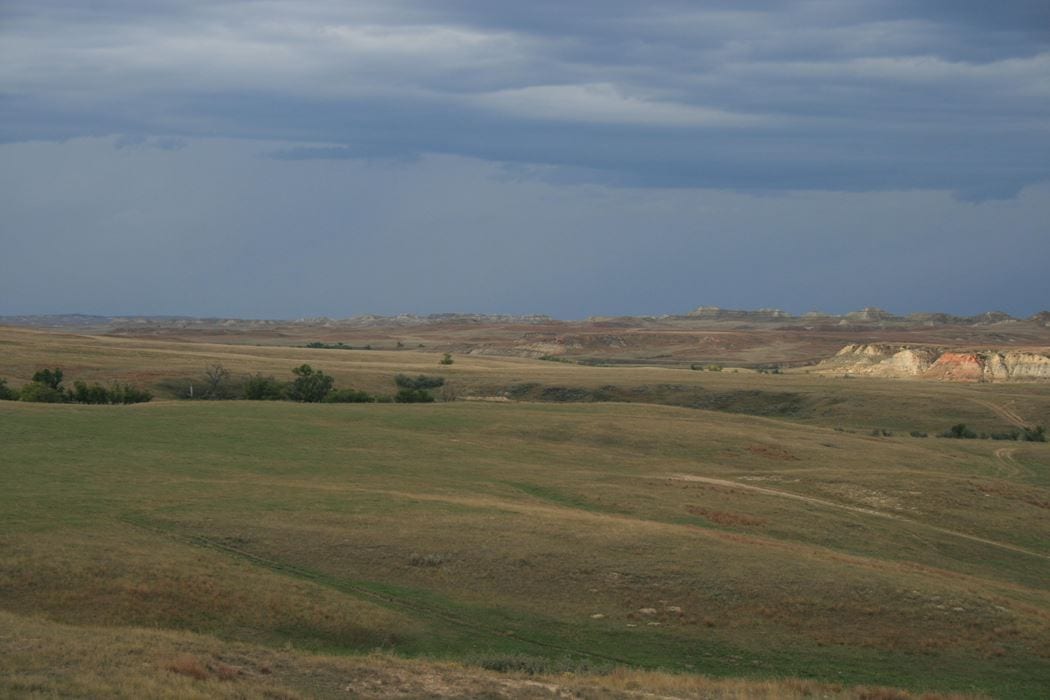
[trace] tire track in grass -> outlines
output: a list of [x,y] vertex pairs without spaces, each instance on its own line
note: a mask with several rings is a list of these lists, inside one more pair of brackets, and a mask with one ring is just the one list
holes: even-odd
[[1023,418],[1013,410],[1003,405],[988,400],[972,398],[972,401],[989,409],[1008,422],[1017,427],[1022,428],[1028,427]]
[[119,517],[120,521],[131,526],[170,538],[182,543],[213,550],[240,559],[283,575],[309,581],[343,593],[371,600],[381,605],[439,621],[491,637],[507,639],[567,654],[616,663],[638,668],[646,667],[628,659],[539,640],[474,622],[431,606],[409,600],[391,593],[384,593],[362,585],[356,584],[305,568],[266,558],[201,535],[186,535],[133,514],[126,514]]
[[673,474],[668,477],[674,480],[698,482],[734,488],[772,496],[791,499],[831,508],[918,525],[941,533],[1022,554],[1043,559],[1050,560],[1050,556],[1015,545],[985,538],[959,531],[930,524],[893,513],[839,503],[814,497],[722,479],[684,474]]

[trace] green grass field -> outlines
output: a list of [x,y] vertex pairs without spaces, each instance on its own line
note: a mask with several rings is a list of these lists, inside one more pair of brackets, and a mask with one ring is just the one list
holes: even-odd
[[[61,365],[70,379],[119,379],[154,386],[164,378],[192,376],[213,360],[240,372],[284,373],[304,360],[335,375],[341,385],[391,393],[396,371],[444,374],[467,396],[493,396],[527,383],[527,401],[344,405],[166,401],[115,407],[0,402],[0,610],[11,619],[0,639],[9,667],[0,666],[0,694],[92,694],[94,663],[114,663],[77,650],[92,636],[107,640],[124,630],[152,654],[116,692],[181,695],[184,686],[206,695],[264,692],[259,659],[266,657],[290,695],[335,695],[368,658],[384,669],[407,663],[389,655],[466,663],[468,667],[581,671],[594,698],[648,684],[688,695],[687,678],[746,678],[756,683],[723,697],[789,697],[790,687],[761,685],[766,679],[809,678],[847,696],[859,685],[1020,698],[1044,697],[1050,674],[1050,444],[908,437],[908,430],[938,431],[958,421],[989,432],[1011,427],[1012,418],[1050,425],[1050,387],[1043,385],[965,385],[580,366],[537,361],[465,357],[442,369],[433,355],[162,343],[5,330],[0,336],[0,374],[18,385],[35,367]],[[203,658],[256,658],[250,681],[203,679],[168,669],[185,649]],[[681,674],[630,677],[623,668]],[[549,388],[585,390],[573,402]],[[26,639],[42,640],[32,658],[22,651]],[[893,430],[893,437],[872,437],[875,427]]]

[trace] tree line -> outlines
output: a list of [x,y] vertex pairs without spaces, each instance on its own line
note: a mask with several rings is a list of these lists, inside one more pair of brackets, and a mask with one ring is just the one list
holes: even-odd
[[446,386],[443,398],[449,400],[452,394],[443,377],[420,375],[414,377],[403,374],[395,375],[394,380],[397,391],[392,395],[379,395],[352,388],[337,388],[332,376],[305,363],[291,370],[293,377],[285,382],[272,375],[257,374],[238,377],[221,365],[214,364],[207,367],[203,375],[195,379],[167,383],[167,387],[179,398],[205,400],[235,400],[290,401],[304,403],[427,403],[436,401],[433,390]]
[[[238,378],[221,364],[212,364],[197,378],[185,380],[170,380],[159,384],[178,398],[205,400],[233,400],[290,401],[304,403],[429,403],[435,401],[434,390],[444,388],[442,398],[447,401],[455,398],[452,388],[446,384],[445,378],[436,376],[397,374],[393,379],[396,389],[394,395],[378,395],[352,388],[336,388],[334,377],[307,364],[293,368],[291,380],[282,381],[272,375],[256,374]],[[0,400],[17,400],[48,403],[127,404],[149,401],[154,397],[150,392],[125,383],[115,382],[107,386],[76,381],[71,388],[63,386],[64,374],[61,368],[38,370],[29,382],[17,390],[8,386],[6,380],[0,378]]]
[[5,379],[0,378],[0,400],[19,400],[29,402],[54,403],[103,404],[130,404],[147,402],[153,399],[151,392],[126,383],[114,382],[107,386],[96,383],[90,385],[80,380],[74,381],[72,387],[63,387],[64,373],[60,368],[38,370],[34,374],[31,380],[18,390],[8,387]]

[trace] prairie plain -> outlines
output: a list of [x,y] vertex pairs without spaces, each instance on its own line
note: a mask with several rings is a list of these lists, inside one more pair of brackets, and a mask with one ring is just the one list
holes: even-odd
[[[557,697],[907,697],[928,694],[1044,698],[1050,676],[1050,443],[935,437],[958,422],[987,435],[1050,423],[1050,385],[1038,382],[965,384],[749,371],[698,372],[675,367],[591,366],[516,357],[460,355],[443,367],[434,353],[409,350],[342,350],[69,333],[0,328],[0,375],[17,388],[39,368],[60,366],[70,380],[131,382],[155,391],[157,401],[127,407],[0,402],[0,616],[0,694],[164,696]],[[174,388],[220,363],[237,377],[260,373],[286,378],[303,362],[323,370],[341,386],[389,395],[397,372],[445,377],[448,401],[416,405],[174,400]]]

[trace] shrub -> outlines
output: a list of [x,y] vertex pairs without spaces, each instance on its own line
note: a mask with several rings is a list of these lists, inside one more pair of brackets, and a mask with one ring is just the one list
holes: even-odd
[[314,341],[306,344],[304,347],[314,349],[332,349],[353,350],[352,346],[347,345],[340,341],[334,344],[326,343],[318,341]]
[[973,439],[977,438],[977,433],[968,428],[964,423],[954,424],[951,428],[941,433],[941,437],[957,439]]
[[334,379],[320,370],[315,370],[306,363],[292,370],[296,377],[288,388],[288,398],[293,401],[304,402],[322,402],[332,389],[334,384]]
[[436,567],[440,566],[448,561],[450,557],[440,554],[428,554],[422,555],[414,552],[410,557],[409,561],[410,565],[420,567]]
[[20,400],[28,402],[57,403],[62,403],[67,401],[67,395],[58,389],[40,382],[34,381],[22,386],[20,393]]
[[111,396],[109,391],[104,387],[98,384],[88,386],[84,381],[74,381],[74,388],[70,393],[70,400],[77,403],[90,404],[107,404],[111,403]]
[[244,398],[248,400],[280,400],[285,398],[286,390],[286,386],[282,383],[272,376],[265,376],[261,374],[257,374],[248,378],[244,384]]
[[423,390],[441,387],[445,382],[445,378],[423,375],[421,374],[414,378],[404,374],[399,374],[395,376],[395,382],[397,386],[403,389]]
[[444,353],[443,358],[439,362],[439,364],[444,365],[452,365],[454,361],[450,353]]
[[919,438],[924,438],[928,437],[927,432],[914,430],[909,433],[910,437]]
[[113,404],[129,404],[142,403],[151,401],[153,397],[151,393],[147,390],[137,388],[128,384],[122,384],[116,382],[111,385],[109,390],[110,402]]
[[457,386],[447,382],[441,387],[441,400],[447,402],[458,400],[460,396],[460,392]]
[[351,388],[334,390],[325,397],[324,402],[329,403],[373,403],[377,401],[376,397],[366,392],[357,390]]
[[222,365],[217,363],[208,366],[205,370],[203,381],[203,390],[200,395],[194,398],[211,399],[216,400],[233,398],[235,392],[230,385],[231,372]]
[[417,389],[401,388],[394,397],[394,401],[398,403],[429,403],[435,401],[434,397],[425,390],[421,389]]
[[1034,428],[1025,427],[1024,429],[1023,440],[1030,442],[1046,442],[1045,426],[1038,426]]
[[12,401],[18,399],[18,392],[7,386],[7,380],[0,378],[0,400],[5,400]]
[[1021,434],[1016,430],[1011,431],[1003,433],[992,433],[989,435],[990,439],[995,440],[1018,440]]

